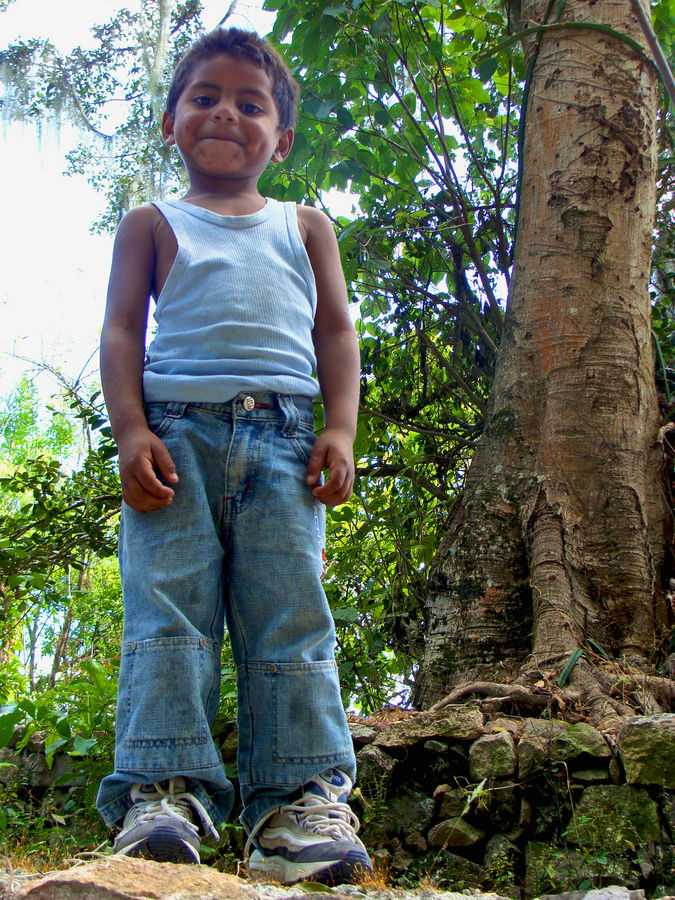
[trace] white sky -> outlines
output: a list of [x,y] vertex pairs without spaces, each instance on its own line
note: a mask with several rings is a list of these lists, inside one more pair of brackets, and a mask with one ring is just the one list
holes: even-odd
[[[103,208],[105,199],[88,185],[84,177],[65,177],[65,153],[77,143],[77,135],[70,126],[63,125],[59,133],[52,129],[45,129],[41,140],[34,126],[11,122],[3,127],[0,145],[0,170],[3,174],[3,212],[0,219],[0,396],[6,396],[29,364],[15,356],[47,362],[60,368],[67,376],[76,377],[93,354],[87,370],[96,379],[98,345],[112,245],[111,236],[92,236],[88,230]],[[0,15],[2,45],[20,38],[48,37],[62,50],[91,43],[90,25],[105,22],[119,6],[133,7],[138,0],[92,0],[85,4],[78,0],[18,0]],[[230,23],[267,33],[274,16],[259,12],[258,3],[243,0]],[[216,26],[230,2],[206,0],[204,22],[207,28]],[[48,393],[51,387],[42,384],[42,389]]]

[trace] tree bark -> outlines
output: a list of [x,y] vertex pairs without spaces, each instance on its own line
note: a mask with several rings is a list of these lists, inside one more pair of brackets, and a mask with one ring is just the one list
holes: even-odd
[[[655,206],[657,78],[648,59],[619,38],[597,30],[557,27],[545,32],[527,49],[535,58],[526,113],[518,232],[510,294],[486,429],[467,476],[464,495],[430,572],[425,656],[417,679],[415,703],[426,708],[464,681],[508,680],[563,664],[571,653],[593,641],[610,655],[646,667],[664,614],[661,579],[666,511],[661,488],[661,466],[648,285]],[[584,22],[604,25],[635,39],[641,35],[626,0],[567,0],[559,24]],[[616,715],[590,678],[587,663],[574,669],[596,720],[607,723]],[[529,0],[522,6],[523,28],[541,24],[547,4]]]

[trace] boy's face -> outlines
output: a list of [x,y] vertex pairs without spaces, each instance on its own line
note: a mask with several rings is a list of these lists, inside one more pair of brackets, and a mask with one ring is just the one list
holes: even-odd
[[162,128],[163,137],[168,144],[177,146],[191,178],[204,177],[257,183],[258,178],[270,161],[280,162],[289,154],[293,139],[293,129],[279,130],[279,114],[272,92],[272,83],[265,70],[246,59],[236,59],[226,54],[220,54],[196,65],[179,99],[174,117],[165,112]]

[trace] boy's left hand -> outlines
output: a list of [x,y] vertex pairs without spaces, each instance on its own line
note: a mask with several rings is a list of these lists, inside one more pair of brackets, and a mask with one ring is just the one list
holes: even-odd
[[[326,429],[317,439],[308,463],[306,482],[313,487],[313,495],[327,506],[337,506],[347,501],[352,493],[355,471],[353,456],[353,441],[345,432],[335,429]],[[329,477],[323,485],[318,483],[323,469],[329,469]]]

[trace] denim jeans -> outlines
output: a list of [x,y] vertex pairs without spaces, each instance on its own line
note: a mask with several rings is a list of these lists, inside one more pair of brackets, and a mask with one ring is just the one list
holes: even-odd
[[238,706],[238,772],[243,806],[242,821],[249,830],[259,817],[329,767],[339,767],[354,779],[355,761],[337,680],[334,625],[321,584],[326,513],[305,482],[307,461],[315,440],[311,399],[258,391],[222,404],[185,403],[149,404],[146,411],[149,427],[165,442],[180,475],[172,505],[141,514],[124,505],[120,533],[120,564],[125,612],[118,694],[115,771],[101,782],[96,805],[108,825],[120,819],[129,807],[131,783],[153,783],[181,775],[218,825],[231,811],[234,795],[209,729],[218,710],[221,648],[226,622],[237,672]]

